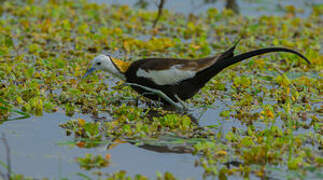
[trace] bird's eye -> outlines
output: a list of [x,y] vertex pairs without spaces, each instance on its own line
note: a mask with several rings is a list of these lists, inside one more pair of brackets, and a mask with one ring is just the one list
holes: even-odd
[[95,64],[100,65],[101,65],[101,62],[98,62]]

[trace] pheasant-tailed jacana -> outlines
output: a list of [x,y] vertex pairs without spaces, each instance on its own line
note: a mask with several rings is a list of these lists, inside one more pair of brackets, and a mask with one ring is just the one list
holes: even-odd
[[[279,47],[273,47],[260,49],[251,51],[235,56],[234,52],[236,44],[226,51],[212,57],[208,57],[194,60],[167,58],[150,58],[138,60],[131,63],[128,63],[114,58],[108,55],[100,55],[94,58],[89,69],[84,76],[85,77],[92,72],[96,70],[102,70],[108,72],[117,77],[127,82],[135,90],[144,96],[154,100],[160,100],[165,103],[176,102],[181,102],[194,96],[211,78],[224,69],[229,66],[254,56],[272,52],[287,52],[295,54],[304,59],[307,63],[311,64],[309,60],[299,52],[290,49]],[[159,93],[151,93],[158,91],[167,96],[162,98],[161,98]]]

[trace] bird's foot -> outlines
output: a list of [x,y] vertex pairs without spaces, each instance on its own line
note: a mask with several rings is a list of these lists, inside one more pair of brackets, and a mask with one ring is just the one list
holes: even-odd
[[179,98],[177,94],[174,96],[182,106],[183,110],[190,110],[190,109],[187,104],[188,103],[186,103],[181,99]]

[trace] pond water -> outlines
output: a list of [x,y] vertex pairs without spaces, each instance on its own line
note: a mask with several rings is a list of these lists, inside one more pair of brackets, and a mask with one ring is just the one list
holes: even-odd
[[[62,111],[50,114],[46,114],[41,117],[34,117],[22,120],[5,122],[0,127],[0,132],[5,133],[11,152],[11,161],[14,172],[19,173],[36,178],[49,177],[59,179],[59,178],[80,179],[77,173],[81,173],[89,175],[90,172],[80,169],[79,165],[75,162],[75,158],[82,157],[87,153],[104,155],[108,153],[111,155],[111,165],[102,171],[108,173],[120,170],[126,170],[129,175],[133,176],[139,173],[149,177],[156,177],[156,171],[163,173],[167,171],[171,172],[177,177],[184,179],[189,178],[198,179],[203,174],[203,169],[199,167],[195,169],[194,164],[196,157],[190,154],[162,153],[151,151],[126,143],[118,145],[110,150],[106,150],[103,145],[97,148],[87,149],[66,145],[72,138],[65,135],[65,130],[57,125],[65,122],[71,118],[66,116]],[[80,115],[76,115],[72,118],[83,118],[87,120],[91,120],[90,116]],[[0,153],[0,160],[5,162],[5,153]],[[4,152],[3,146],[1,142],[0,152]],[[176,172],[172,171],[176,168]]]
[[[264,15],[282,15],[286,12],[282,8],[288,5],[292,5],[298,8],[302,8],[304,12],[296,14],[301,17],[305,17],[309,15],[312,11],[312,4],[318,4],[322,1],[318,0],[237,0],[238,5],[240,9],[240,13],[243,15],[256,17]],[[186,15],[191,13],[194,14],[199,14],[204,12],[210,8],[216,8],[222,10],[225,6],[225,0],[218,0],[214,3],[204,3],[204,0],[169,0],[165,2],[164,8],[174,12],[181,13]],[[90,1],[98,3],[114,4],[129,5],[134,7],[138,0],[90,0]],[[149,3],[147,7],[148,10],[157,10],[157,5],[151,0],[147,0]]]
[[[126,170],[128,175],[132,176],[139,173],[152,178],[156,177],[157,170],[162,173],[169,171],[176,177],[183,179],[201,179],[204,170],[200,167],[194,167],[194,162],[198,157],[190,154],[162,153],[141,148],[128,143],[120,144],[113,148],[108,150],[101,146],[97,148],[85,149],[67,145],[69,141],[73,141],[73,137],[66,136],[64,129],[57,126],[71,119],[82,118],[88,121],[94,120],[88,115],[77,114],[72,117],[67,117],[64,112],[57,112],[55,113],[45,114],[40,117],[32,117],[28,119],[4,122],[0,127],[0,132],[5,134],[9,144],[11,152],[11,160],[14,172],[37,178],[47,177],[59,179],[61,178],[76,179],[80,179],[79,172],[92,176],[91,172],[80,169],[79,165],[75,162],[75,158],[82,157],[87,153],[106,155],[107,153],[111,155],[111,165],[103,169],[103,172],[111,173],[120,170]],[[297,7],[302,7],[304,12],[297,15],[304,17],[311,13],[311,5],[319,2],[319,0],[295,0],[291,1],[283,0],[248,0],[238,1],[240,8],[241,14],[249,16],[260,16],[266,14],[282,15],[284,13],[280,7],[292,4]],[[190,0],[191,4],[183,0],[169,0],[164,7],[172,11],[185,14],[193,13],[196,14],[203,12],[210,7],[223,8],[225,2],[222,0],[214,4],[203,4],[202,1]],[[205,126],[221,124],[221,130],[225,132],[231,130],[232,126],[239,128],[245,127],[237,120],[224,120],[219,117],[219,113],[228,107],[223,104],[219,103],[216,109],[208,109],[199,120],[199,126]],[[94,2],[111,4],[116,2],[133,6],[136,0],[90,0]],[[5,162],[6,156],[4,152],[4,147],[0,143],[0,160]],[[151,10],[156,10],[156,6],[152,2],[147,8]],[[264,128],[262,124],[255,124],[260,128]],[[0,168],[2,172],[5,170]]]
[[[175,153],[169,152],[161,147],[141,147],[128,143],[122,143],[108,150],[104,144],[96,148],[84,149],[70,144],[69,142],[73,141],[73,137],[67,136],[65,130],[57,125],[72,119],[81,118],[90,121],[95,120],[88,115],[76,114],[72,117],[66,116],[64,112],[57,112],[53,113],[46,113],[40,117],[33,117],[25,119],[4,122],[0,127],[0,132],[5,134],[7,140],[11,151],[11,163],[14,172],[36,178],[49,177],[58,179],[62,178],[75,179],[80,179],[79,172],[93,178],[95,169],[88,171],[81,169],[75,159],[78,157],[83,157],[88,153],[105,156],[107,154],[111,154],[111,164],[106,168],[100,169],[105,173],[112,173],[121,170],[126,170],[128,175],[133,176],[137,174],[142,174],[151,178],[156,178],[156,172],[163,173],[169,171],[176,177],[182,179],[201,179],[204,169],[200,167],[194,167],[194,163],[198,156],[194,156],[189,153]],[[208,109],[202,113],[197,111],[193,114],[194,117],[202,115],[198,121],[200,126],[221,125],[220,131],[226,133],[234,127],[243,129],[247,126],[242,125],[240,121],[235,119],[225,120],[219,117],[220,112],[227,109],[226,105],[220,103],[215,105],[216,109]],[[6,163],[6,153],[0,153],[0,160]],[[1,141],[0,152],[4,152],[4,148]],[[263,130],[263,124],[255,125],[257,127]],[[106,119],[111,118],[105,115]],[[0,168],[3,172],[4,168]],[[238,177],[230,177],[234,179]]]

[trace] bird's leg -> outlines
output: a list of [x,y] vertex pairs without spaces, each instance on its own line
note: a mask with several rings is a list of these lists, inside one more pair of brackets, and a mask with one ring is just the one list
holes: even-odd
[[137,96],[135,100],[136,106],[140,105],[139,104],[140,96]]
[[176,96],[174,96],[182,106],[183,108],[183,109],[187,110],[188,108],[187,104],[181,99],[179,98],[177,94],[174,95]]
[[144,86],[138,84],[132,83],[125,83],[125,85],[130,85],[139,87],[147,91],[149,91],[157,95],[158,95],[166,101],[174,106],[178,109],[183,110],[183,107],[178,104],[175,102],[164,93],[162,91],[155,89]]

